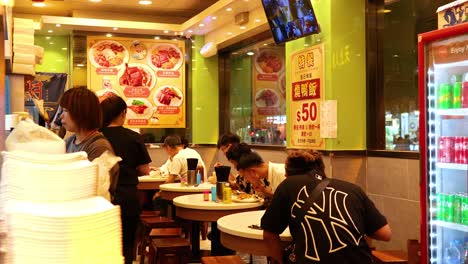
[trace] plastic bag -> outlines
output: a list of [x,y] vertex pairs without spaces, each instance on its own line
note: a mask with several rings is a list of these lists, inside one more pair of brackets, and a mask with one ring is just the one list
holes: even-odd
[[107,151],[100,156],[92,161],[93,164],[97,164],[98,166],[97,194],[97,195],[101,196],[110,201],[111,201],[111,194],[115,189],[118,180],[118,176],[119,172],[117,163],[122,160],[120,157],[114,155]]
[[29,152],[43,153],[54,154],[62,154],[66,153],[65,141],[54,133],[43,127],[36,124],[30,119],[26,119],[21,121],[10,134],[6,140],[6,150],[9,151],[21,150]]

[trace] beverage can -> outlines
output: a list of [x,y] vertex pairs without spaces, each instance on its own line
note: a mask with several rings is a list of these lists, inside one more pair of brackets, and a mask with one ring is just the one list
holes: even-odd
[[463,145],[462,149],[463,155],[462,163],[464,164],[468,164],[468,137],[463,137]]
[[437,200],[436,209],[437,207],[436,214],[436,219],[439,220],[444,221],[445,219],[445,203],[446,195],[443,193],[438,193],[437,196]]
[[437,107],[440,109],[450,109],[452,106],[452,85],[448,83],[443,83],[439,85],[438,96],[438,103]]
[[468,108],[468,73],[467,73],[463,76],[462,83],[461,101],[461,107],[464,108]]
[[462,137],[453,137],[454,144],[453,151],[453,162],[456,163],[460,163],[460,159],[463,145],[462,141],[463,141]]
[[453,83],[453,102],[453,108],[461,108],[462,106],[462,82],[455,82],[457,83]]
[[209,201],[209,191],[204,191],[203,193],[203,197],[204,201]]
[[232,201],[232,191],[230,187],[224,187],[223,192],[223,203],[231,203]]
[[212,186],[211,189],[211,200],[214,202],[218,201],[217,200],[217,193],[216,186]]
[[453,222],[454,216],[453,212],[454,204],[454,194],[449,194],[446,196],[445,209],[445,213],[444,220],[449,222]]
[[454,158],[454,137],[441,136],[439,137],[438,152],[438,161],[441,162],[445,163],[449,163],[453,162]]
[[457,223],[461,223],[462,222],[461,217],[461,211],[462,197],[458,194],[454,194],[453,197],[453,222]]
[[462,210],[462,224],[467,225],[468,225],[468,195],[465,193],[462,197],[461,212]]

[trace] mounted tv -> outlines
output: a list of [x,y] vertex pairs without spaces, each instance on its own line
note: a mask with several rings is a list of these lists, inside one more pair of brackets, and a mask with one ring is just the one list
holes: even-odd
[[310,0],[262,0],[262,2],[271,31],[275,41],[277,44],[292,40],[319,32],[319,26]]

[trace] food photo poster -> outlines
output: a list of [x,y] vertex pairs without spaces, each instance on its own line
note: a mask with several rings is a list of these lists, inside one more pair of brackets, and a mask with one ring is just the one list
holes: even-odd
[[273,116],[285,115],[285,97],[286,89],[284,69],[285,69],[284,54],[284,49],[280,48],[266,48],[264,49],[259,49],[255,57],[252,66],[253,77],[252,92],[252,106],[254,115],[253,116],[255,127],[267,127],[267,118]]
[[110,38],[90,35],[87,39],[88,65],[88,87],[95,92],[100,101],[115,95],[122,97],[126,102],[128,107],[125,126],[137,128],[182,128],[186,127],[185,118],[186,113],[185,74],[185,42],[177,40],[161,40],[126,38]]

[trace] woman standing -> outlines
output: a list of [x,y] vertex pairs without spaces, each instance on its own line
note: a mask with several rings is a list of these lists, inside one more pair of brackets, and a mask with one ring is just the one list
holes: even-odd
[[[108,140],[97,130],[101,127],[102,121],[102,114],[97,96],[91,91],[84,87],[68,89],[62,96],[59,103],[63,111],[60,117],[62,125],[66,130],[75,134],[66,139],[66,152],[71,153],[81,151],[87,152],[88,160],[92,161],[107,151],[113,154],[114,152],[112,147]],[[110,183],[109,191],[112,197],[117,183],[118,171],[118,166],[114,166],[110,172]]]
[[120,170],[115,196],[113,203],[121,206],[122,233],[123,235],[123,248],[125,260],[125,264],[131,264],[133,259],[133,248],[140,210],[137,192],[138,176],[143,175],[148,175],[150,171],[149,163],[151,159],[143,142],[143,138],[137,133],[129,129],[123,127],[126,116],[127,106],[124,100],[117,96],[112,96],[101,102],[101,107],[103,114],[104,127],[100,130],[110,142],[115,151],[116,155],[123,159],[119,162]]

